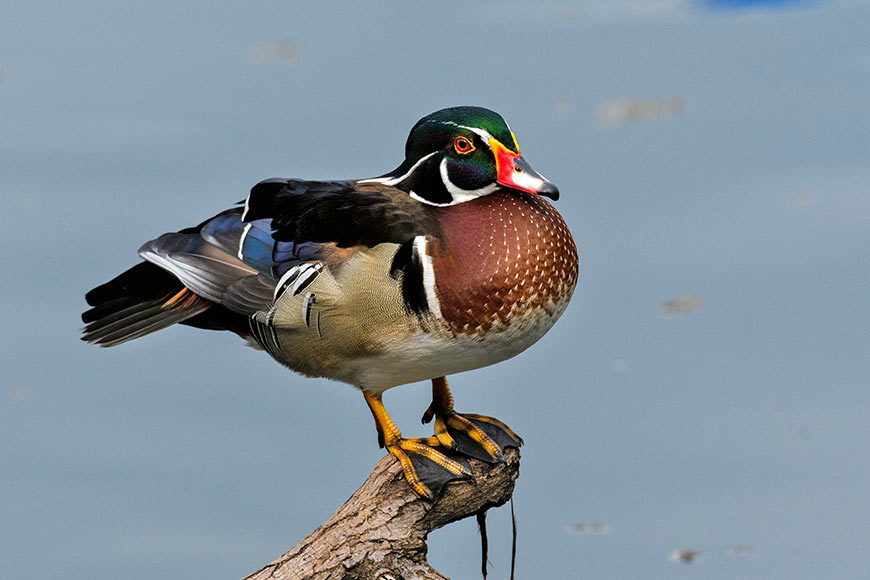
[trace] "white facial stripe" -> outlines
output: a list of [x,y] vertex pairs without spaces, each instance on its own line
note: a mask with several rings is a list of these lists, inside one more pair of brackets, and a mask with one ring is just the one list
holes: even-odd
[[454,122],[450,121],[441,121],[442,124],[454,126],[468,130],[480,136],[483,141],[487,146],[491,148],[488,141],[494,137],[487,131],[481,128],[467,126],[458,124]]
[[498,188],[497,184],[493,183],[474,190],[466,190],[457,186],[451,182],[448,174],[447,165],[448,162],[446,158],[441,161],[439,167],[441,178],[444,185],[453,198],[453,202],[445,205],[451,205],[464,202],[482,196],[487,195],[493,192]]
[[460,127],[471,131],[480,136],[482,140],[487,146],[491,148],[489,144],[490,139],[493,139],[493,136],[487,131],[483,129],[466,126],[458,125]]
[[423,284],[429,310],[434,317],[441,318],[440,304],[437,297],[435,289],[435,274],[431,257],[426,253],[427,243],[425,236],[417,236],[414,240],[414,249],[421,261],[423,272]]
[[358,183],[381,183],[389,186],[393,186],[401,182],[409,176],[426,160],[438,152],[432,152],[419,159],[404,175],[397,177],[382,177],[359,180]]

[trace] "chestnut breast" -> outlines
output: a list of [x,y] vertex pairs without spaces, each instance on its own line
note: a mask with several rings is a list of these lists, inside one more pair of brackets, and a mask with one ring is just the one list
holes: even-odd
[[442,315],[454,332],[462,334],[479,334],[522,318],[527,314],[549,316],[561,311],[576,286],[578,270],[577,250],[572,237],[563,219],[549,202],[537,195],[513,191],[495,193],[467,202],[438,209],[444,234],[440,245],[434,243],[431,251],[436,282],[436,293]]

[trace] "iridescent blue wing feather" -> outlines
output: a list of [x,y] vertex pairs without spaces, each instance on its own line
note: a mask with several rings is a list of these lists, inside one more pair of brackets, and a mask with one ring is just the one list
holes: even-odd
[[272,220],[267,217],[247,222],[241,222],[240,212],[226,212],[205,223],[200,231],[203,239],[226,252],[234,255],[247,266],[256,270],[259,274],[278,280],[291,268],[303,262],[315,262],[321,260],[324,245],[316,242],[292,242],[277,240],[273,237]]

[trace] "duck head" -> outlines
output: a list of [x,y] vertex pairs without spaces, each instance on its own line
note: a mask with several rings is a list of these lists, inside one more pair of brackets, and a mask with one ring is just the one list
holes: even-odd
[[481,107],[463,106],[439,110],[419,120],[411,130],[405,148],[405,160],[397,169],[383,176],[363,181],[375,181],[401,189],[422,203],[439,206],[453,205],[484,196],[504,188],[512,189],[558,199],[559,192],[557,187],[533,169],[521,155],[514,135],[502,117],[497,113]]

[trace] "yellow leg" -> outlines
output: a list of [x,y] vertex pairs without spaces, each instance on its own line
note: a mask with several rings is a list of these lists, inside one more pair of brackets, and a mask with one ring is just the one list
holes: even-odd
[[378,432],[380,444],[400,461],[406,479],[417,494],[430,500],[435,498],[429,486],[419,476],[409,454],[427,460],[443,471],[436,471],[434,476],[430,471],[432,482],[440,486],[452,479],[471,476],[471,470],[461,463],[450,458],[434,448],[442,445],[436,437],[404,439],[398,428],[389,416],[383,404],[381,394],[372,394],[362,391],[374,418]]
[[[454,409],[454,400],[444,376],[432,380],[433,400],[421,419],[425,424],[435,418],[435,436],[444,446],[478,458],[498,461],[503,460],[503,446],[520,446],[523,440],[509,427],[498,419],[482,415],[457,413]],[[451,431],[457,436],[462,436],[472,440],[471,444],[458,445],[455,436],[451,435]],[[471,448],[475,444],[484,451],[485,456],[473,452]],[[499,439],[498,443],[490,434]],[[478,424],[483,425],[483,430]]]

